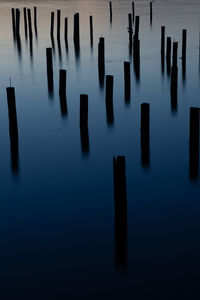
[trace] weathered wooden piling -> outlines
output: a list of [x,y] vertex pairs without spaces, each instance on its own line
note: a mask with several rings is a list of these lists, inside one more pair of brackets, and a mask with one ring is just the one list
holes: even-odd
[[90,26],[90,43],[92,47],[93,44],[93,17],[91,16],[89,16]]
[[86,126],[87,128],[88,124],[88,95],[85,94],[81,94],[80,97],[80,127],[82,126]]
[[164,57],[165,55],[165,26],[161,26],[161,56]]
[[29,38],[32,39],[32,26],[31,13],[31,9],[26,10],[28,11],[28,20],[29,34]]
[[83,154],[87,154],[89,151],[89,141],[88,124],[88,95],[83,94],[81,95],[80,96],[80,126],[81,144],[82,152]]
[[132,4],[132,17],[133,23],[134,25],[135,15],[135,6],[133,1]]
[[80,39],[79,24],[79,13],[75,13],[77,14],[74,14],[74,35],[73,39],[74,37],[74,42],[75,46],[79,47],[80,43]]
[[182,34],[182,70],[183,80],[185,80],[186,70],[186,53],[187,45],[186,47],[187,39],[187,30],[185,29],[183,29]]
[[66,95],[66,74],[67,74],[66,70],[62,69],[60,69],[59,74],[59,94]]
[[173,111],[177,111],[177,97],[178,79],[178,71],[177,62],[178,42],[174,42],[173,45],[173,55],[171,71],[171,88],[170,86],[171,94],[171,107]]
[[46,53],[47,69],[47,74],[48,86],[48,90],[51,92],[53,92],[53,67],[52,52],[52,48],[46,48]]
[[69,41],[68,40],[68,18],[63,19],[65,20],[64,33],[65,42]]
[[126,269],[127,253],[127,203],[126,180],[126,164],[124,156],[118,156],[113,158],[113,166],[114,196],[115,218],[115,263],[117,268],[121,268]]
[[151,0],[150,5],[150,24],[152,24],[152,20],[153,12],[152,6],[153,2]]
[[11,10],[12,18],[12,22],[13,36],[15,40],[16,34],[16,29],[15,14],[15,9],[13,8]]
[[111,75],[107,75],[106,78],[106,95],[105,99],[106,105],[106,111],[107,121],[108,125],[112,125],[114,123],[114,119],[113,102],[113,89],[114,77]]
[[55,36],[54,35],[54,12],[51,12],[51,20],[50,33],[51,37]]
[[125,61],[124,64],[124,85],[125,97],[125,101],[128,102],[130,101],[130,62]]
[[37,8],[38,7],[34,6],[34,27],[36,36],[37,38]]
[[100,85],[103,85],[105,73],[105,44],[104,39],[102,36],[100,39],[99,37],[98,50],[98,67],[99,77]]
[[189,147],[189,167],[190,179],[192,180],[196,180],[198,179],[199,171],[199,117],[200,109],[195,107],[191,107],[190,110],[190,128]]
[[18,37],[20,34],[20,10],[18,9],[16,9],[16,36]]
[[60,22],[61,14],[61,10],[57,10],[57,39],[60,39]]
[[112,2],[109,2],[110,14],[110,22],[112,22]]
[[182,59],[185,63],[186,59],[186,46],[187,34],[187,30],[185,29],[183,29],[182,34]]
[[18,157],[18,133],[17,114],[16,109],[15,92],[14,87],[8,87],[6,88],[7,96],[8,111],[9,121],[9,130],[10,140],[11,158],[11,162],[13,173],[17,174],[19,166]]
[[132,43],[133,28],[132,27],[132,15],[130,14],[128,14],[128,28],[129,38],[129,42]]
[[27,11],[26,7],[23,8],[24,18],[24,23],[25,37],[27,40]]
[[171,37],[167,37],[167,43],[166,56],[167,68],[167,72],[168,76],[170,75],[171,67]]
[[141,17],[137,16],[135,18],[135,36],[134,34],[135,39],[137,39],[138,41],[139,37],[139,24],[140,18]]
[[142,166],[145,167],[149,167],[150,163],[150,128],[149,130],[150,124],[150,106],[148,103],[145,103],[141,104],[141,156]]

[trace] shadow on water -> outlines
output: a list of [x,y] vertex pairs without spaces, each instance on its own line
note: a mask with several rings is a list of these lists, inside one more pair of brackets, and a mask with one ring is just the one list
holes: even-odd
[[10,87],[6,89],[7,93],[8,114],[9,120],[9,130],[10,142],[11,162],[11,167],[13,175],[16,176],[19,174],[19,156],[18,137],[18,127],[17,118],[16,107],[15,96],[15,92],[13,87]]
[[125,156],[118,156],[113,158],[113,166],[114,188],[114,196],[115,218],[115,265],[118,270],[126,270],[127,264],[127,205],[126,182],[126,175]]

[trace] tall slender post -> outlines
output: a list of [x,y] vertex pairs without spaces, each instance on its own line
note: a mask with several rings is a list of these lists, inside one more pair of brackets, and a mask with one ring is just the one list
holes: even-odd
[[93,17],[91,16],[89,17],[90,23],[90,41],[92,47],[93,44]]
[[57,10],[57,39],[60,39],[60,21],[61,11],[59,10]]
[[125,97],[125,101],[128,102],[130,101],[130,62],[124,62],[124,85]]
[[190,128],[189,147],[189,153],[190,159],[189,161],[190,177],[191,180],[196,180],[198,179],[199,171],[199,115],[200,111],[199,108],[193,107],[191,107],[190,110]]
[[65,23],[64,32],[64,36],[66,42],[68,39],[68,18],[65,18]]
[[112,125],[114,122],[113,102],[113,89],[114,77],[111,75],[107,75],[106,78],[106,110],[107,121],[108,125]]
[[109,2],[110,12],[110,22],[112,22],[112,2]]
[[53,92],[53,67],[52,52],[52,48],[46,48],[46,52],[47,68],[47,72],[48,88],[49,92]]
[[54,12],[51,12],[51,22],[50,33],[52,39],[54,35]]
[[15,13],[15,9],[13,8],[11,9],[12,17],[12,22],[13,34],[14,40],[16,36],[16,28]]
[[148,103],[145,103],[141,104],[141,152],[142,166],[145,167],[149,167],[150,163],[150,131],[149,127],[150,119],[150,106]]
[[32,26],[31,13],[31,9],[28,9],[28,19],[29,33],[29,38],[32,39]]

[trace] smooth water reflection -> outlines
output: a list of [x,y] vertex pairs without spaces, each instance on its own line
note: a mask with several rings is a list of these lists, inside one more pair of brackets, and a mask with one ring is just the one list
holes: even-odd
[[[191,113],[190,107],[199,108],[199,21],[200,5],[198,1],[153,1],[151,17],[148,2],[135,1],[135,16],[140,16],[139,40],[140,44],[139,59],[133,59],[134,49],[128,31],[128,15],[133,9],[130,1],[112,1],[112,16],[108,1],[68,1],[0,2],[0,90],[1,94],[0,109],[1,184],[0,225],[1,248],[0,253],[1,272],[0,291],[2,299],[25,299],[29,298],[66,299],[110,299],[114,298],[133,299],[199,299],[199,291],[200,244],[199,197],[200,192],[199,177],[199,110]],[[166,55],[161,55],[161,26],[165,26],[165,36],[171,38],[171,43],[178,41],[178,56],[177,60],[178,74],[177,88],[171,92],[171,78],[172,58],[167,60]],[[6,88],[10,77],[15,88],[17,120],[12,123],[13,118],[8,116]],[[124,62],[130,62],[131,90],[129,105],[124,101]],[[80,126],[80,94],[88,94],[88,126]],[[21,14],[20,35],[16,36],[13,31],[11,8],[19,7]],[[67,70],[67,80],[66,95],[59,95],[59,72],[61,68]],[[98,43],[100,37],[105,37],[105,65],[101,68],[98,63]],[[54,36],[50,35],[51,12],[55,12],[61,10],[61,32],[57,39],[57,13],[55,13]],[[48,47],[52,48],[53,74],[48,86],[46,51]],[[73,31],[74,17],[79,12],[80,32],[80,43],[74,43]],[[106,77],[109,73],[114,77],[113,94],[106,103]],[[181,53],[182,31],[187,28],[187,57],[184,63]],[[31,10],[33,35],[30,34],[30,23],[24,24],[24,6]],[[64,20],[68,17],[68,38],[64,39]],[[149,104],[149,110],[142,116],[142,104]],[[123,173],[114,170],[121,160]],[[93,28],[92,35],[89,15],[93,17]],[[37,9],[34,15],[34,5]]]

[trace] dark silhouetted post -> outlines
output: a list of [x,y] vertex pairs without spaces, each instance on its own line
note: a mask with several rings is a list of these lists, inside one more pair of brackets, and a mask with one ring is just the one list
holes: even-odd
[[74,16],[74,43],[77,48],[79,48],[80,44],[80,40],[79,25],[79,13],[76,13]]
[[166,54],[167,68],[167,72],[168,76],[170,75],[171,67],[171,37],[167,37],[167,47]]
[[150,2],[150,24],[152,24],[152,15],[153,17],[152,8],[152,2]]
[[190,137],[189,142],[190,144],[189,148],[190,156],[190,179],[192,180],[196,180],[198,179],[199,169],[199,108],[193,107],[191,107],[190,110]]
[[11,162],[13,173],[18,173],[19,164],[18,160],[18,131],[17,116],[16,109],[15,96],[15,92],[14,87],[8,87],[6,88],[7,94],[8,114],[9,118],[9,132],[10,138],[11,158]]
[[138,16],[136,16],[135,21],[135,26],[134,43],[134,50],[133,48],[134,52],[133,53],[134,57],[134,61],[135,69],[138,69],[140,57],[140,48],[139,31],[139,23],[140,17]]
[[165,58],[164,60],[165,54],[165,26],[161,26],[161,65],[162,73],[164,73],[165,63]]
[[36,37],[37,37],[37,7],[34,7],[34,25]]
[[130,101],[130,62],[124,62],[124,83],[125,97],[125,101],[128,102]]
[[27,11],[26,7],[23,8],[24,18],[24,23],[25,37],[27,40]]
[[108,125],[112,125],[114,122],[113,102],[113,89],[114,77],[111,75],[107,75],[106,78],[106,109],[107,121]]
[[185,79],[186,67],[186,50],[187,34],[187,30],[185,29],[183,29],[182,34],[182,69],[183,79]]
[[16,36],[19,37],[20,33],[20,10],[18,9],[16,9]]
[[109,2],[110,12],[110,22],[112,22],[112,2]]
[[118,156],[113,158],[113,166],[114,188],[114,196],[115,218],[115,261],[117,268],[121,268],[126,269],[127,253],[127,205],[126,182],[126,171],[125,156]]
[[171,71],[171,107],[173,111],[177,111],[177,94],[178,76],[177,58],[178,46],[178,42],[174,42],[173,45],[173,59]]
[[52,39],[54,35],[54,12],[51,12],[51,22],[50,33]]
[[92,47],[93,44],[93,17],[91,16],[89,17],[90,23],[90,41]]
[[103,85],[105,72],[105,46],[104,39],[102,36],[100,39],[99,37],[98,50],[98,65],[99,77],[100,85]]
[[88,124],[88,95],[83,94],[81,95],[80,96],[80,128],[81,142],[82,152],[83,154],[87,154],[89,151],[89,141]]
[[16,36],[16,30],[15,15],[15,9],[13,8],[11,9],[12,17],[12,22],[13,34],[14,40]]
[[68,18],[65,18],[65,23],[64,32],[64,36],[66,43],[68,39]]
[[52,52],[52,48],[46,48],[46,52],[47,68],[47,74],[48,86],[48,90],[51,92],[53,92],[53,67]]
[[129,42],[132,43],[133,28],[132,27],[132,15],[130,14],[128,14],[128,28],[129,38]]
[[66,94],[66,70],[62,69],[60,69],[59,76],[59,94],[67,95]]
[[67,73],[66,70],[61,69],[59,73],[59,90],[60,104],[61,114],[64,118],[67,114],[67,107],[66,90],[66,77]]
[[150,163],[150,131],[149,127],[150,119],[150,106],[148,103],[145,103],[141,104],[141,152],[142,166],[145,167],[149,167]]
[[133,23],[134,25],[135,13],[135,9],[134,2],[132,2],[132,15]]
[[139,39],[139,25],[140,17],[138,16],[136,16],[135,21],[135,38],[138,39]]
[[57,39],[60,39],[60,23],[61,11],[59,10],[57,10]]
[[29,38],[32,39],[32,26],[31,13],[31,9],[26,10],[28,11],[28,19],[29,33]]

